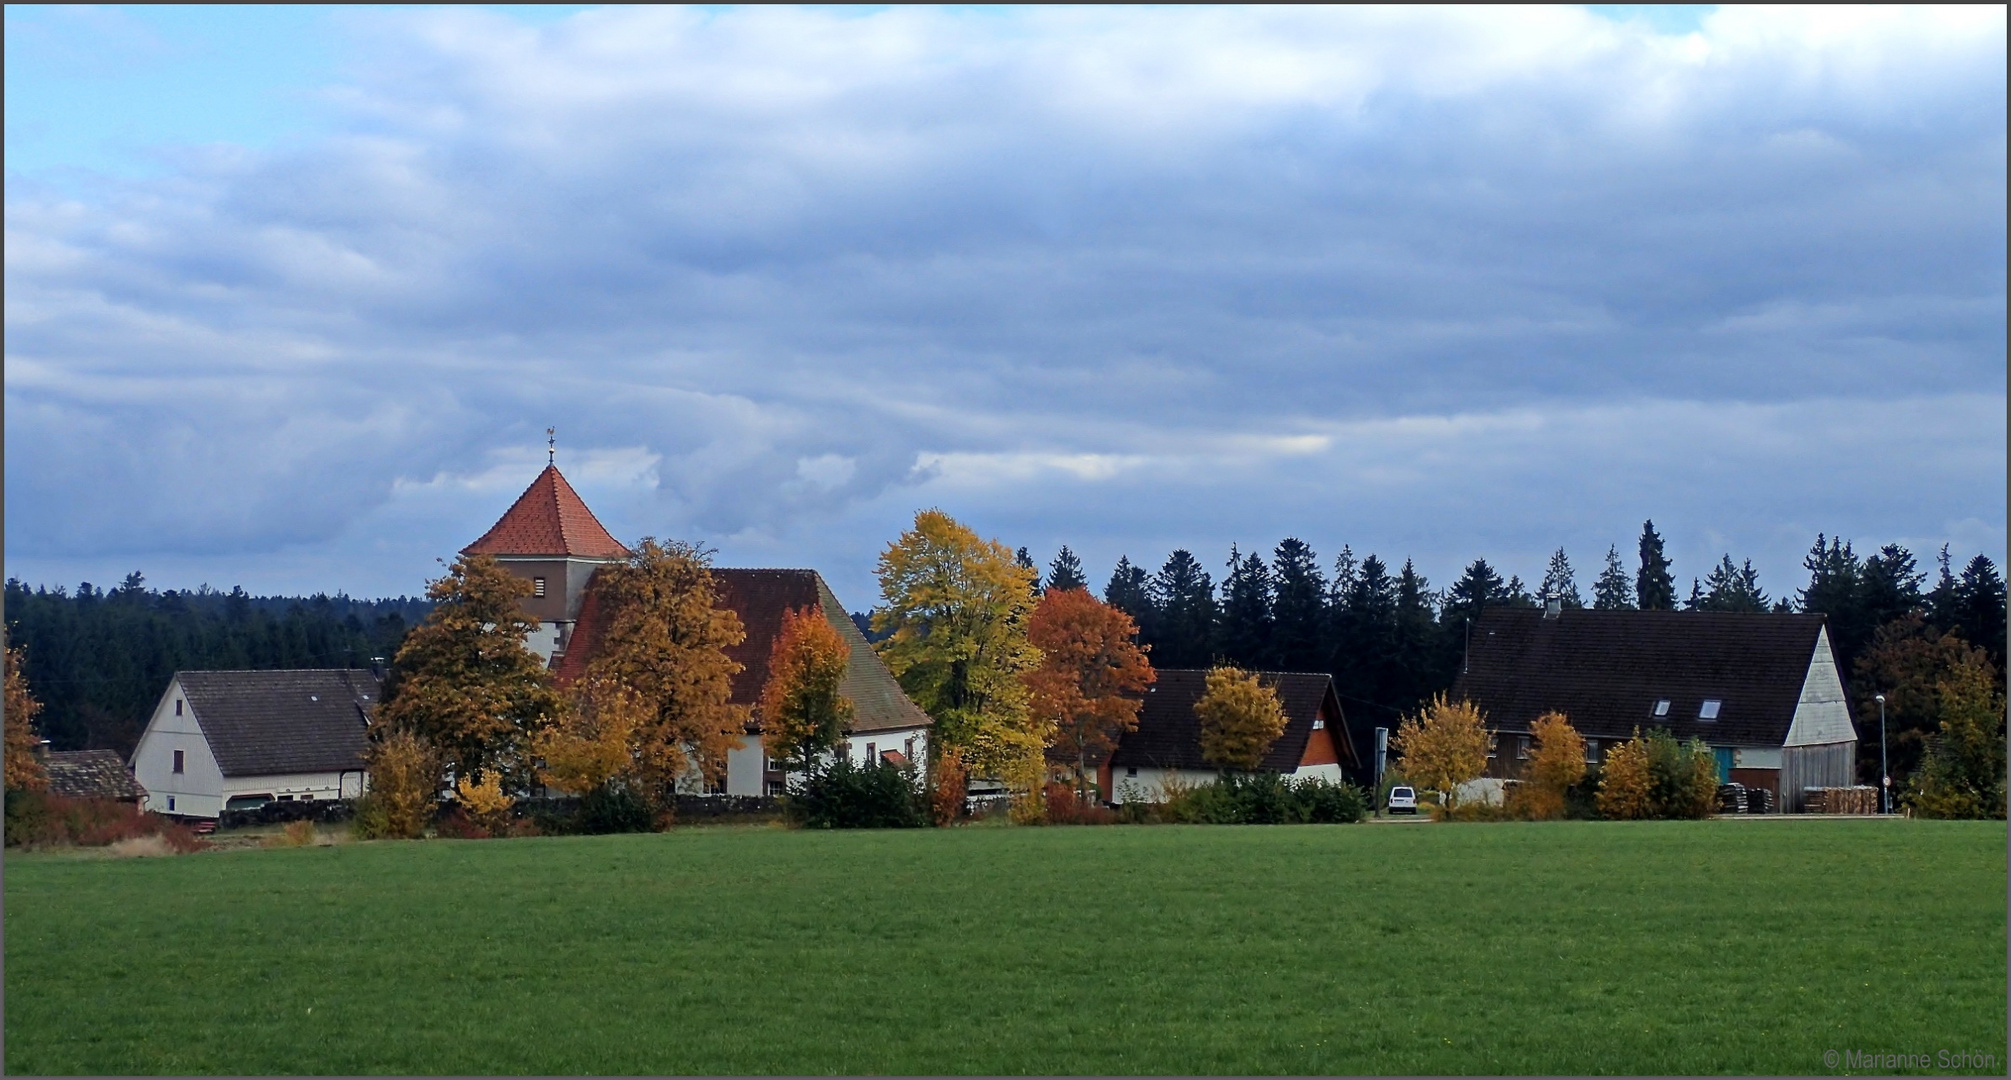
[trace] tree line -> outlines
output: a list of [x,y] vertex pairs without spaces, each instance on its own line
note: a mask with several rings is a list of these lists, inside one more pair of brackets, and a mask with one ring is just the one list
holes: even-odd
[[156,591],[137,570],[111,590],[84,581],[74,590],[28,586],[14,578],[5,582],[6,639],[21,650],[23,674],[41,703],[36,729],[57,750],[112,749],[129,756],[171,674],[178,670],[361,668],[394,655],[410,627],[426,617],[432,603],[408,597],[362,601],[345,595],[251,596],[241,588]]

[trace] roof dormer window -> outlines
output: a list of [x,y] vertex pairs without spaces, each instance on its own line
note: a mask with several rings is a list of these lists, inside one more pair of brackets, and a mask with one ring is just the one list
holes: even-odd
[[1666,717],[1669,712],[1671,704],[1670,699],[1660,699],[1654,704],[1653,715],[1657,717]]
[[1703,720],[1714,720],[1718,718],[1721,704],[1721,699],[1706,699],[1700,707],[1698,717]]

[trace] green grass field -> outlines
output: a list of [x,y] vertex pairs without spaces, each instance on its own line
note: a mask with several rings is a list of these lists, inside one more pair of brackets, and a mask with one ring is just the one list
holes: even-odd
[[5,1066],[8,1073],[1825,1073],[1824,1051],[2005,1053],[2006,1037],[2006,831],[2003,823],[1732,821],[1695,823],[1257,827],[999,828],[832,834],[760,828],[692,828],[659,835],[474,842],[381,843],[124,860],[10,854],[5,861]]

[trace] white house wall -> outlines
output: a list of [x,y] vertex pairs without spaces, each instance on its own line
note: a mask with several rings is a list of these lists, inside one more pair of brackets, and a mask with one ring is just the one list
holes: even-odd
[[[215,818],[221,811],[225,779],[197,722],[193,708],[187,706],[178,679],[171,679],[136,747],[131,763],[136,779],[148,793],[143,807],[152,812]],[[173,773],[173,751],[184,751],[184,771],[180,774]],[[181,716],[174,715],[176,703],[184,703]]]
[[348,770],[343,772],[331,772],[300,774],[281,774],[223,778],[222,793],[225,802],[232,796],[251,794],[270,794],[276,799],[290,796],[292,800],[322,801],[357,797],[365,787],[365,773],[361,770]]
[[862,766],[873,763],[866,750],[869,744],[873,747],[874,756],[890,750],[902,752],[916,768],[920,769],[926,760],[928,728],[920,726],[854,734],[838,747],[853,764]]
[[[1149,803],[1166,802],[1170,796],[1169,788],[1176,789],[1192,788],[1216,783],[1220,773],[1214,770],[1190,770],[1137,767],[1135,776],[1123,768],[1113,770],[1111,801],[1117,804],[1130,802]],[[1331,783],[1344,782],[1344,771],[1338,763],[1305,766],[1284,775],[1292,779],[1319,778]]]
[[1851,719],[1826,628],[1822,627],[1819,634],[1790,730],[1784,742],[1787,747],[1822,745],[1856,741],[1856,731]]

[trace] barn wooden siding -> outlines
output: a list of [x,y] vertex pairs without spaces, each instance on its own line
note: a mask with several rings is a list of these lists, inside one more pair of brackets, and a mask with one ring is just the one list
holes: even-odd
[[1849,787],[1855,783],[1856,742],[1852,741],[1802,746],[1791,746],[1783,748],[1779,792],[1782,811],[1803,812],[1803,788]]

